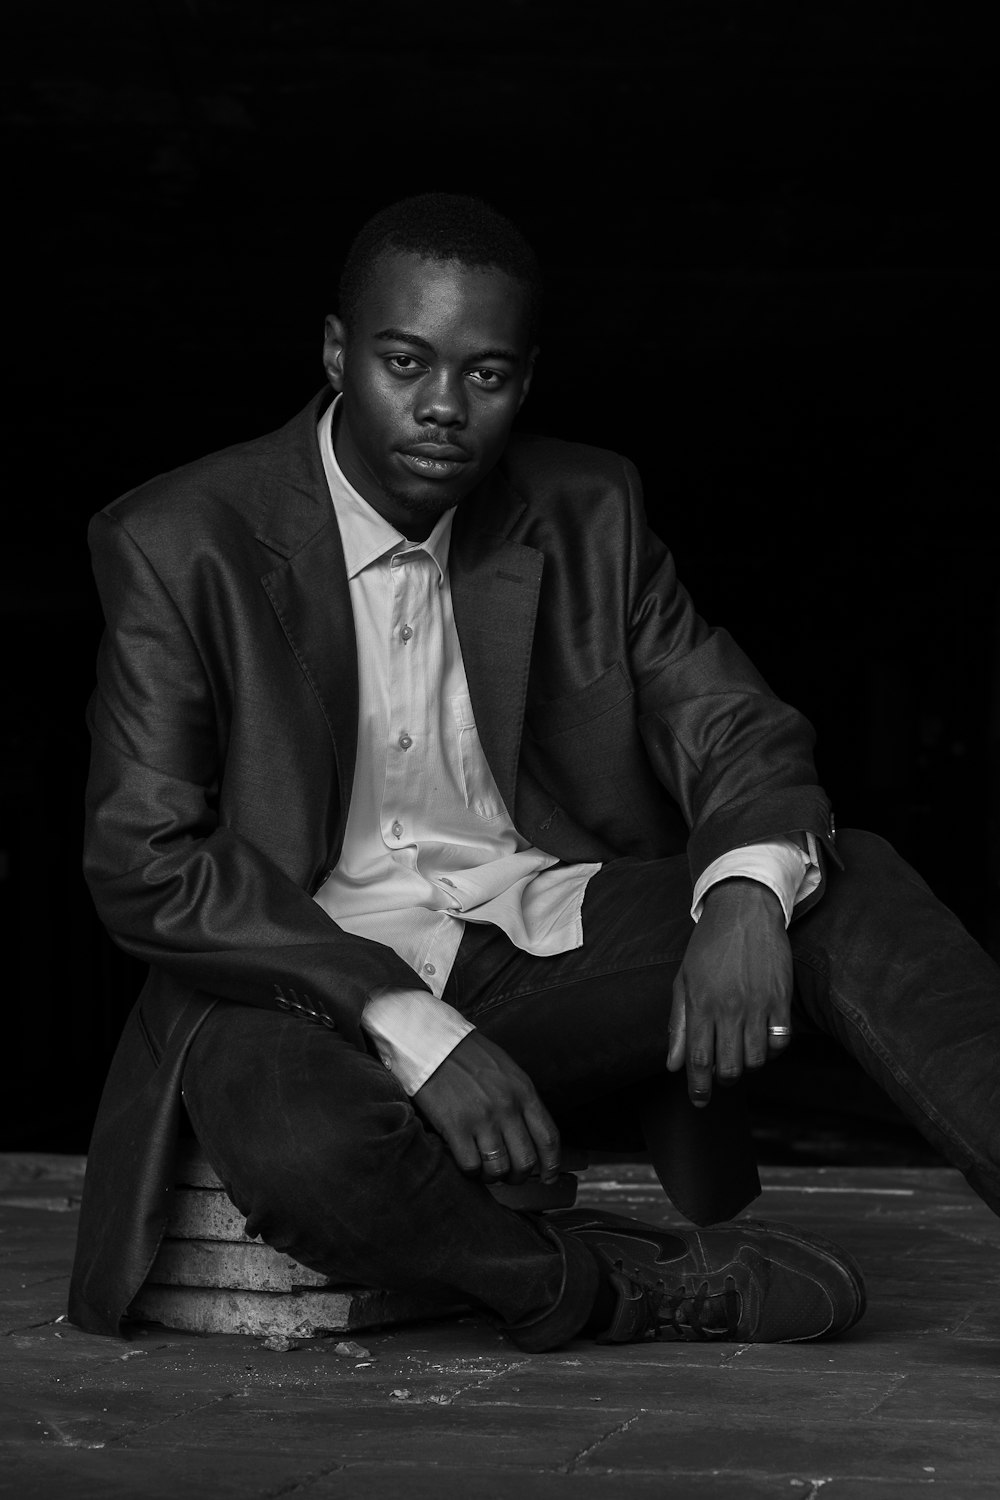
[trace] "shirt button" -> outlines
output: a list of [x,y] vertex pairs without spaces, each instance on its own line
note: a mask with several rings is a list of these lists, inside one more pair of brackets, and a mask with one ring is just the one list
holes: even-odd
[[403,832],[403,824],[397,820],[392,823],[391,832],[396,839],[400,838]]
[[436,972],[436,968],[434,964],[430,963],[426,963],[423,967],[426,974],[433,976]]
[[407,642],[413,637],[413,631],[409,624],[404,624],[401,629],[400,634],[403,641]]
[[404,733],[399,736],[398,743],[399,747],[404,750],[408,750],[412,745],[413,741],[411,736],[406,733]]

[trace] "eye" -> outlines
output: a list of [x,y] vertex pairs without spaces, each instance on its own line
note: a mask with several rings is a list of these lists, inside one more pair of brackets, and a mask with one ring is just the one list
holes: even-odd
[[386,363],[392,372],[402,375],[409,375],[417,372],[423,367],[420,361],[408,354],[399,353],[387,356]]
[[481,367],[469,371],[468,374],[481,386],[486,389],[499,389],[506,381],[506,375],[496,370],[486,367]]

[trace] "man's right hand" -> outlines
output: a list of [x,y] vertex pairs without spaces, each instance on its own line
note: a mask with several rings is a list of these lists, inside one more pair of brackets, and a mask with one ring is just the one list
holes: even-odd
[[522,1182],[537,1168],[544,1183],[554,1182],[559,1174],[560,1146],[558,1130],[528,1076],[500,1047],[476,1030],[463,1037],[413,1097],[413,1103],[432,1127],[443,1137],[461,1170],[494,1181]]

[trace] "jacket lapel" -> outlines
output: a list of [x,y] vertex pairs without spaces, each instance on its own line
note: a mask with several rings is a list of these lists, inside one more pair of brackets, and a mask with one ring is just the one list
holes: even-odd
[[508,533],[525,507],[496,470],[479,493],[459,505],[452,539],[449,568],[453,607],[480,743],[506,806],[513,816],[517,771],[529,669],[544,555],[538,550],[508,539]]
[[286,559],[261,580],[299,666],[322,708],[333,742],[341,794],[341,823],[345,818],[354,778],[358,725],[358,694],[356,638],[342,543],[320,457],[315,426],[330,394],[327,390],[276,436],[276,460],[272,471],[263,476],[262,511],[257,536],[263,544]]

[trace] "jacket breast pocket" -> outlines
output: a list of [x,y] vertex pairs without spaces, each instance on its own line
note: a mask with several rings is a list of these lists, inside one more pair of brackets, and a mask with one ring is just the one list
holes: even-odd
[[459,749],[458,761],[465,804],[470,812],[486,821],[503,817],[505,809],[481,745],[472,709],[471,699],[466,693],[453,696],[451,702]]

